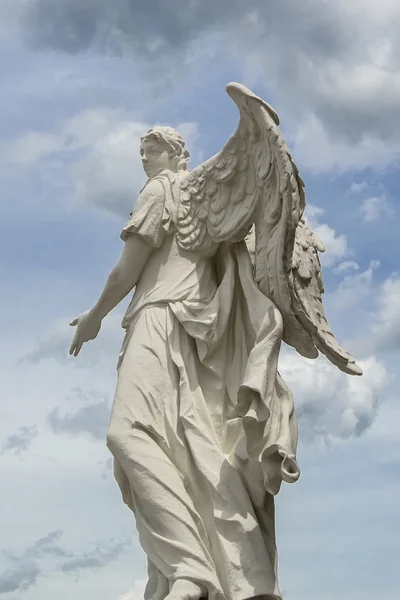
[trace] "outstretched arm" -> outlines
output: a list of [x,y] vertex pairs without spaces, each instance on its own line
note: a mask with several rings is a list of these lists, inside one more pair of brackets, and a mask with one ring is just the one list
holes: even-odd
[[114,266],[109,275],[104,288],[98,300],[92,309],[81,315],[72,321],[69,325],[77,327],[69,352],[72,355],[77,356],[84,342],[94,339],[97,335],[100,329],[102,319],[125,298],[128,293],[134,288],[138,281],[144,267],[152,251],[151,246],[145,242],[141,236],[134,234],[130,234],[126,239],[124,248],[118,263]]
[[143,269],[153,249],[139,235],[131,234],[126,240],[120,259],[110,272],[104,289],[92,310],[97,316],[100,321],[114,308],[119,304],[134,287],[137,283]]

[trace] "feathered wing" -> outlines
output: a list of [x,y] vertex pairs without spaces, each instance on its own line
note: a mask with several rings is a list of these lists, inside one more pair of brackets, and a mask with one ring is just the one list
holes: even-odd
[[282,314],[284,325],[283,339],[305,357],[316,358],[319,350],[344,372],[351,374],[361,374],[361,370],[349,353],[342,349],[330,328],[325,315],[322,301],[323,281],[318,252],[324,251],[324,247],[302,218],[306,202],[303,182],[279,128],[279,117],[268,104],[240,84],[232,83],[227,86],[227,91],[240,110],[240,120],[237,130],[219,153],[186,175],[182,182],[177,237],[179,245],[186,250],[206,249],[214,243],[239,241],[244,239],[254,224],[255,241],[254,256],[256,281],[261,291],[273,301]]

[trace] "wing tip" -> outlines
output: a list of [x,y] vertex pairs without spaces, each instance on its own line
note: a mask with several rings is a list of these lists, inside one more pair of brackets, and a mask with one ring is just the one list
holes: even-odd
[[351,375],[361,376],[363,373],[362,369],[354,362],[348,362],[346,366],[346,372]]
[[[361,376],[363,372],[359,365],[355,361],[353,357],[339,347],[340,351],[338,352],[334,350],[330,347],[324,341],[322,345],[317,343],[319,349],[327,358],[331,363],[339,368],[343,372],[349,375]],[[345,355],[343,357],[343,351]]]
[[232,99],[236,104],[240,105],[241,100],[245,97],[249,97],[259,102],[263,106],[264,106],[275,123],[278,126],[280,123],[279,117],[275,110],[264,100],[255,94],[248,88],[242,84],[235,82],[231,82],[226,85],[226,92]]
[[254,95],[249,89],[242,84],[241,84],[237,82],[229,82],[226,86],[226,91],[229,95],[237,93],[241,93],[246,95],[251,94],[249,95]]

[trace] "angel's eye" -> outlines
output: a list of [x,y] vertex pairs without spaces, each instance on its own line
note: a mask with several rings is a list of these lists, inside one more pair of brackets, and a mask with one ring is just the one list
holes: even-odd
[[140,151],[140,155],[143,156],[144,155],[144,151],[141,147]]

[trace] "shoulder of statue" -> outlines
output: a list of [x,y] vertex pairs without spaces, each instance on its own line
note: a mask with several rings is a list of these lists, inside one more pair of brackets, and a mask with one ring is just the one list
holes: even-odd
[[143,187],[140,192],[140,197],[144,197],[158,195],[163,192],[163,179],[166,179],[160,173],[147,180],[146,184]]
[[179,174],[166,169],[162,169],[151,177],[146,183],[140,193],[136,206],[136,210],[141,207],[147,207],[156,205],[163,208],[164,218],[167,213],[172,222],[176,223],[178,210],[179,210],[180,186],[181,178]]
[[142,191],[149,192],[153,194],[160,190],[160,187],[162,187],[166,196],[171,197],[176,199],[179,195],[182,178],[181,174],[165,169],[156,174],[147,182]]

